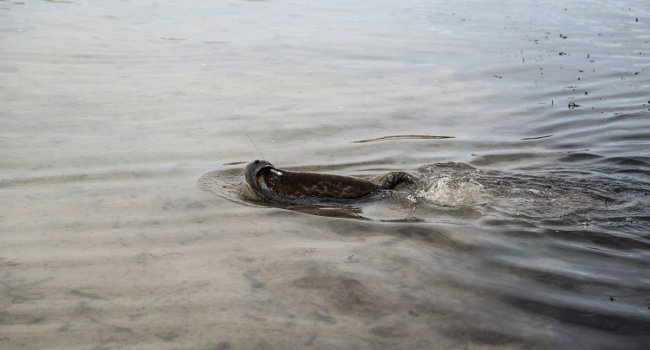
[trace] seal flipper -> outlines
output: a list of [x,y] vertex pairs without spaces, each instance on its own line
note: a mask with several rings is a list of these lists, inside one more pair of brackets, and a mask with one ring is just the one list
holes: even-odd
[[382,176],[383,181],[381,183],[380,187],[383,189],[392,189],[402,184],[406,184],[408,186],[412,186],[416,184],[417,180],[411,175],[407,173],[403,172],[392,172]]

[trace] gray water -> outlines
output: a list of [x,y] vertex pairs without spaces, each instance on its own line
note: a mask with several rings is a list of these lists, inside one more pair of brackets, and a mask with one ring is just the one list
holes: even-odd
[[[343,1],[34,1],[0,1],[0,349],[521,349],[635,349],[650,344],[650,8],[646,1]],[[280,168],[355,176],[371,180],[391,171],[405,171],[420,179],[418,188],[399,190],[365,202],[287,208],[242,197],[244,164],[260,157]]]

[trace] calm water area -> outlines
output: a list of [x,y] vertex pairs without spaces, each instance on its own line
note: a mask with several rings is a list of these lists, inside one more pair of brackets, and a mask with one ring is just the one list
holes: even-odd
[[[647,0],[483,1],[340,1],[0,0],[0,349],[646,349],[650,341],[650,6]],[[254,159],[265,159],[279,168],[352,176],[372,180],[392,171],[405,171],[418,179],[418,186],[385,193],[367,200],[289,207],[254,201],[245,196],[244,167]]]

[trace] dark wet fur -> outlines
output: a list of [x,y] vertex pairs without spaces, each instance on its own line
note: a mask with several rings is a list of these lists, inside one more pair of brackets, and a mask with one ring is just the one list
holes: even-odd
[[274,168],[269,162],[258,160],[249,164],[246,169],[246,180],[250,188],[261,197],[274,201],[283,201],[283,199],[317,198],[330,199],[350,199],[361,198],[383,189],[392,189],[401,184],[414,184],[416,180],[410,175],[403,172],[393,172],[384,176],[380,185],[360,178],[336,175],[301,172],[291,172]]
[[313,197],[336,198],[357,198],[365,196],[381,187],[365,180],[358,178],[326,174],[279,171],[284,175],[278,176],[269,169],[265,169],[261,175],[269,189],[280,195],[294,198]]

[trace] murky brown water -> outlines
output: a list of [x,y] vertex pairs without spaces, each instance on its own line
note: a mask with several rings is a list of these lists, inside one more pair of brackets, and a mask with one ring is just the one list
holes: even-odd
[[[645,1],[460,2],[426,1],[282,1],[24,1],[0,1],[0,349],[474,349],[641,348],[650,342],[650,55],[650,10]],[[419,187],[366,201],[329,206],[288,208],[250,201],[241,196],[244,163],[263,157],[281,168],[374,178],[390,171],[407,171],[422,181]]]

